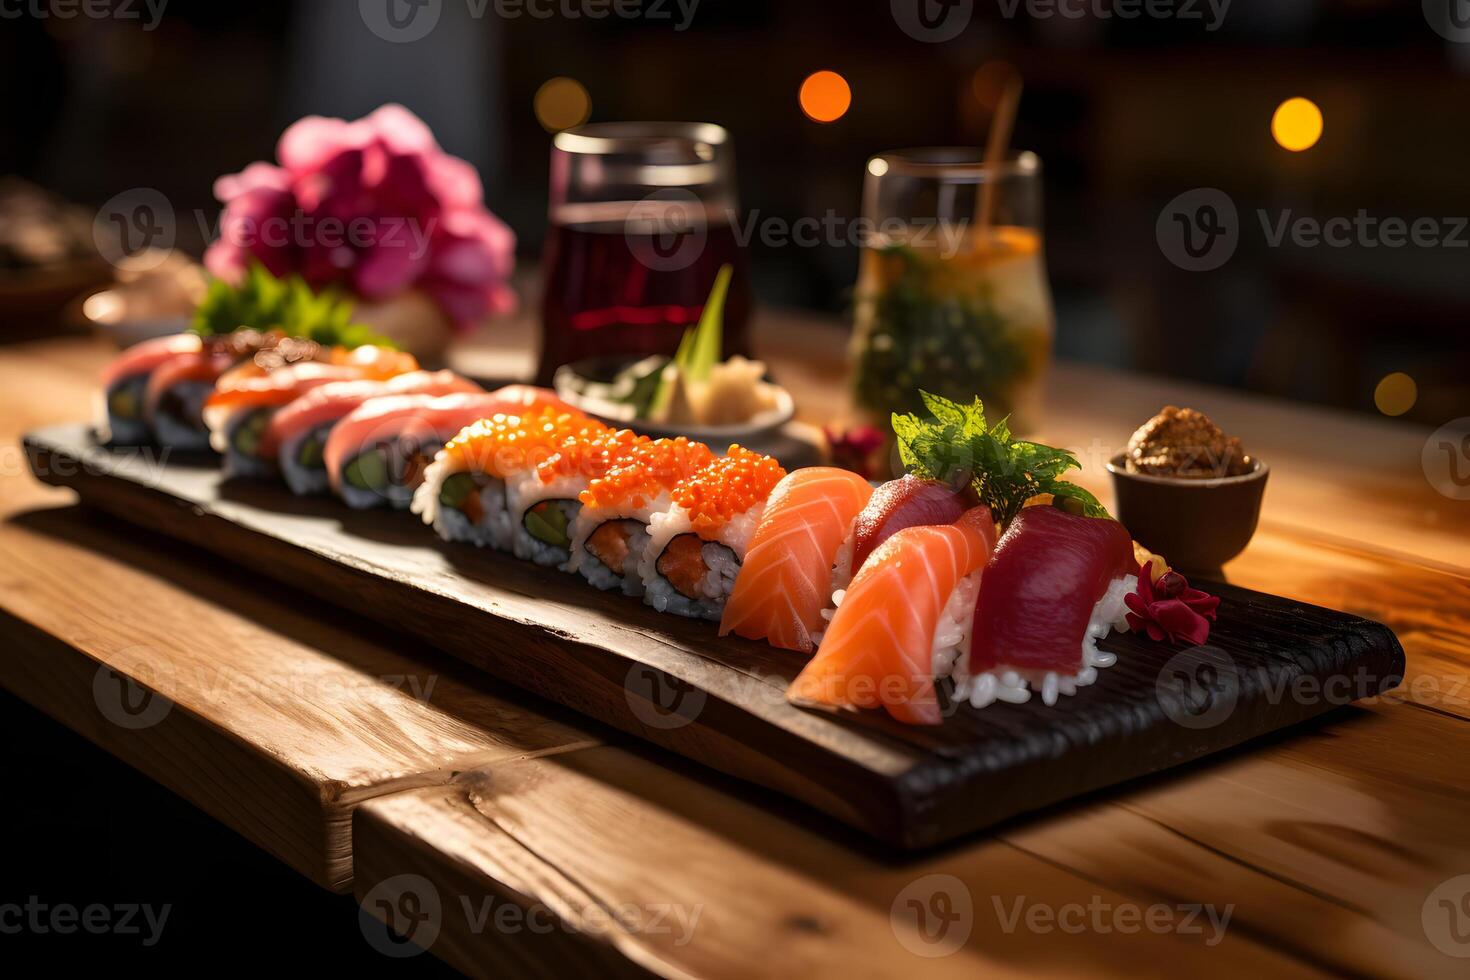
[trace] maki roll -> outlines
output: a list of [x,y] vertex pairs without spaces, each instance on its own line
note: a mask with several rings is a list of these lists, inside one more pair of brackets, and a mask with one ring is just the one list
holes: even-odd
[[568,439],[550,456],[533,467],[511,474],[506,481],[507,506],[512,530],[511,546],[516,557],[545,566],[567,567],[571,559],[573,529],[582,507],[582,495],[594,480],[605,476],[625,460],[632,449],[649,440],[627,429],[616,430],[601,426],[587,433]]
[[769,494],[786,474],[776,459],[732,444],[726,456],[716,459],[674,489],[669,508],[650,517],[649,542],[639,566],[645,601],[659,611],[719,621]]
[[155,441],[162,447],[191,452],[209,450],[210,434],[203,415],[204,405],[214,390],[217,379],[240,359],[237,351],[210,338],[197,351],[179,354],[158,365],[151,373],[144,390],[143,415]]
[[[440,448],[473,421],[525,408],[494,393],[462,393],[437,397],[425,395],[395,395],[372,399],[345,416],[334,426],[323,450],[324,464],[333,490],[351,507],[358,509],[387,505],[400,509],[407,508]],[[536,403],[560,406],[561,402],[549,392],[534,388],[527,399]]]
[[954,665],[956,697],[980,708],[997,700],[1019,703],[1028,700],[1035,689],[1048,706],[1096,680],[1098,670],[1116,663],[1116,656],[1098,649],[1097,642],[1113,629],[1128,630],[1126,597],[1138,587],[1131,535],[1115,520],[1070,514],[1054,506],[1032,506],[1022,509],[1001,538],[973,611],[966,652]]
[[776,647],[810,653],[826,623],[821,615],[831,596],[829,583],[837,553],[846,543],[850,550],[852,524],[874,493],[868,481],[851,471],[825,467],[798,468],[783,479],[771,493],[722,616],[719,635],[732,633],[752,639],[765,639]]
[[569,569],[579,572],[589,583],[602,590],[619,589],[626,595],[641,596],[644,588],[638,566],[649,541],[648,524],[654,514],[669,510],[672,490],[714,460],[714,455],[706,445],[681,438],[638,441],[605,475],[595,478],[580,495],[581,506],[571,533]]
[[571,441],[593,438],[608,427],[555,403],[515,408],[474,422],[458,433],[437,453],[413,499],[412,508],[442,539],[513,552],[516,528],[507,505],[507,481],[521,479]]
[[150,442],[152,433],[145,416],[146,393],[150,377],[158,367],[171,360],[188,355],[197,355],[203,348],[202,338],[192,333],[182,333],[147,340],[128,348],[105,366],[100,377],[103,388],[103,406],[99,413],[98,436],[101,441],[122,445],[140,445]]
[[260,438],[258,452],[261,457],[275,460],[278,470],[294,494],[305,495],[327,493],[330,483],[324,461],[324,448],[332,430],[338,421],[371,399],[384,396],[417,394],[438,396],[481,391],[479,385],[450,371],[412,371],[383,381],[371,380],[335,381],[312,389],[272,414]]
[[[204,405],[204,419],[211,433],[211,446],[225,456],[225,477],[263,477],[274,473],[277,460],[271,446],[262,447],[262,438],[274,414],[308,391],[329,383],[359,379],[383,379],[418,369],[417,361],[410,355],[384,347],[365,345],[355,348],[322,348],[310,342],[298,342],[295,361],[284,357],[262,358],[237,366],[221,377]],[[285,355],[285,350],[278,347],[276,354]]]
[[256,478],[270,475],[275,470],[275,456],[262,446],[264,432],[278,411],[311,390],[330,383],[351,380],[359,376],[357,371],[345,366],[309,361],[286,366],[267,374],[240,377],[227,385],[222,381],[204,403],[203,414],[213,448],[225,456],[224,473],[227,478],[240,477]]
[[965,631],[977,592],[983,594],[982,574],[995,542],[995,524],[989,508],[982,506],[967,511],[955,524],[915,526],[898,531],[872,552],[855,576],[813,658],[792,683],[787,697],[797,704],[831,708],[884,708],[897,720],[910,724],[939,724],[941,717],[934,679],[949,674],[966,641]]

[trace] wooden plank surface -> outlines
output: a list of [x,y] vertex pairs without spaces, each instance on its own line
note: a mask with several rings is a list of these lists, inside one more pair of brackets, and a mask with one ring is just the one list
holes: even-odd
[[[1229,395],[1259,412],[1241,433],[1274,467],[1260,536],[1226,572],[1236,583],[1386,621],[1406,648],[1409,681],[1396,695],[1270,744],[1094,800],[893,866],[832,825],[662,757],[604,748],[482,767],[464,780],[378,798],[357,810],[359,894],[402,872],[428,878],[447,898],[487,895],[551,912],[591,901],[704,904],[692,941],[675,948],[679,934],[646,927],[611,942],[596,912],[575,917],[594,936],[587,941],[558,929],[458,929],[447,916],[434,951],[482,975],[501,965],[730,974],[821,971],[857,974],[1049,974],[1238,975],[1242,966],[1271,975],[1464,976],[1464,965],[1429,942],[1454,943],[1446,920],[1425,915],[1432,890],[1468,872],[1465,747],[1470,646],[1465,504],[1421,493],[1427,483],[1408,461],[1428,433],[1394,423],[1332,418],[1340,437],[1320,440],[1316,412]],[[63,507],[70,497],[31,481],[15,436],[27,428],[81,417],[105,348],[82,341],[47,342],[0,349],[0,504],[6,512]],[[1004,931],[993,896],[1059,911],[1097,899],[1118,908],[1184,900],[1237,904],[1225,941],[1208,948],[1208,934]],[[959,877],[980,915],[962,952],[935,960],[917,957],[898,944],[889,919],[893,897],[929,872]],[[1148,381],[1063,366],[1054,371],[1050,431],[1112,439],[1156,408]],[[841,362],[828,329],[766,317],[759,345],[792,387],[801,387],[808,419],[840,404]],[[55,576],[32,587],[48,635],[69,607],[46,598],[58,577],[86,578],[97,557],[84,547],[53,547],[46,557]],[[242,618],[225,606],[205,602],[195,625],[222,661],[237,656]],[[225,569],[219,574],[257,597],[266,616],[292,612],[291,596]],[[269,824],[280,816],[247,794],[230,798],[226,822]],[[178,579],[133,572],[161,607],[190,592]],[[1210,409],[1234,427],[1212,392],[1170,386],[1161,397]],[[47,537],[0,523],[0,543],[24,549],[46,547]],[[224,734],[254,756],[267,752],[244,725]],[[1081,418],[1057,411],[1059,397],[1087,409]],[[122,755],[116,725],[96,736]],[[1379,446],[1388,446],[1398,464],[1375,468]],[[1082,479],[1105,489],[1105,477],[1092,466]],[[331,652],[303,637],[318,658]],[[654,851],[657,864],[632,861]]]
[[[39,429],[25,438],[38,477],[75,489],[84,503],[163,535],[174,536],[423,640],[503,679],[706,764],[796,797],[900,849],[928,846],[1073,796],[1178,765],[1396,686],[1404,672],[1402,650],[1385,626],[1329,610],[1225,585],[1211,587],[1222,598],[1207,648],[1197,651],[1123,632],[1099,643],[1119,661],[1091,686],[1049,708],[1039,700],[978,710],[958,704],[939,727],[906,726],[877,711],[835,714],[796,708],[782,694],[802,665],[801,659],[762,643],[715,635],[714,625],[660,614],[618,593],[599,592],[572,577],[488,551],[440,541],[412,515],[385,510],[351,513],[332,499],[304,500],[271,483],[223,480],[215,460],[146,462],[135,450],[98,447],[84,425]],[[656,688],[677,691],[681,711],[663,715],[646,696]],[[1305,685],[1330,697],[1291,697]]]
[[[1246,755],[1059,812],[986,839],[897,862],[698,776],[675,773],[625,750],[606,747],[466,774],[456,784],[377,799],[356,812],[359,898],[408,889],[440,910],[428,947],[471,975],[493,973],[532,917],[552,921],[571,953],[544,947],[540,973],[564,971],[600,946],[608,962],[638,965],[664,975],[821,976],[982,975],[1237,976],[1242,974],[1463,977],[1463,964],[1433,947],[1420,920],[1427,897],[1466,857],[1462,829],[1470,815],[1470,799],[1451,771],[1423,784],[1401,770],[1436,741],[1440,759],[1470,749],[1466,726],[1406,705],[1380,713],[1352,709],[1275,752]],[[934,918],[927,938],[912,929],[910,898],[935,913],[958,913],[944,934]],[[483,910],[505,905],[522,910],[496,924]],[[1324,770],[1323,751],[1341,754],[1338,766]]]
[[73,370],[68,347],[41,358],[0,355],[0,391],[8,392],[2,417],[8,451],[0,477],[0,684],[179,793],[319,883],[339,891],[351,887],[350,809],[373,795],[448,780],[454,772],[492,761],[575,748],[598,738],[563,712],[539,706],[415,644],[372,637],[361,624],[208,555],[89,515],[24,473],[13,427],[46,421],[46,414],[83,412],[91,393],[91,369]]

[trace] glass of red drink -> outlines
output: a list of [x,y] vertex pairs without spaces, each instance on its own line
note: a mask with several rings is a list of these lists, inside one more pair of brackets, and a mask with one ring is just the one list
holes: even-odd
[[721,127],[706,123],[631,122],[591,124],[562,131],[554,137],[551,157],[549,231],[544,258],[543,339],[537,379],[546,384],[559,366],[589,358],[636,358],[653,354],[673,355],[686,328],[696,323],[722,264],[735,267],[724,317],[724,355],[747,354],[751,295],[744,252],[736,234],[738,216],[730,135]]

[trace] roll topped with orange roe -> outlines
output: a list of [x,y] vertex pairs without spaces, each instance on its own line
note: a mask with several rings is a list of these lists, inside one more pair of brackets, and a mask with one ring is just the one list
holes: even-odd
[[617,588],[631,596],[643,595],[643,588],[639,565],[649,540],[647,524],[654,514],[670,509],[673,491],[716,459],[713,452],[703,444],[683,437],[671,439],[643,440],[632,445],[615,464],[593,479],[580,495],[581,509],[573,528],[570,566],[596,587],[606,590]]
[[[469,542],[506,551],[516,551],[517,527],[524,531],[525,509],[518,501],[534,495],[527,492],[543,485],[542,474],[554,476],[553,460],[564,460],[567,447],[605,440],[612,431],[600,422],[560,405],[530,406],[524,412],[495,414],[466,426],[438,452],[414,498],[413,510],[445,540]],[[537,531],[545,530],[533,519]],[[523,543],[522,550],[535,550]]]
[[649,522],[650,539],[639,567],[646,601],[660,611],[718,621],[768,496],[787,472],[771,457],[732,444],[724,456],[713,459],[671,491],[669,508],[652,516]]

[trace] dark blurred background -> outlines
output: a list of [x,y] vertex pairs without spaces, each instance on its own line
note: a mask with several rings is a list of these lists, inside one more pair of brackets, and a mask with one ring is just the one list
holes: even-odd
[[[355,118],[390,100],[404,103],[432,126],[444,147],[481,168],[490,206],[517,230],[522,260],[535,261],[544,233],[549,135],[532,108],[537,89],[554,76],[573,78],[587,89],[593,121],[645,118],[713,120],[734,133],[742,207],[763,217],[858,216],[865,159],[884,148],[984,142],[993,103],[985,67],[1003,59],[1026,80],[1014,144],[1040,154],[1046,171],[1047,258],[1058,307],[1058,356],[1224,384],[1373,413],[1376,387],[1394,371],[1414,378],[1418,394],[1403,417],[1436,423],[1470,412],[1469,233],[1455,217],[1470,215],[1470,128],[1462,124],[1470,95],[1470,44],[1448,41],[1418,0],[1235,0],[1222,11],[1202,0],[1176,0],[1168,17],[1120,17],[1130,0],[1063,0],[1067,16],[1047,1],[975,0],[964,32],[942,44],[915,39],[898,26],[903,0],[715,0],[644,2],[645,17],[565,16],[538,17],[494,0],[442,0],[438,26],[416,43],[388,43],[368,29],[358,0],[228,3],[217,0],[168,0],[157,20],[141,0],[114,4],[114,17],[59,16],[58,3],[8,4],[0,23],[0,78],[6,95],[0,166],[92,208],[130,187],[159,188],[177,208],[214,210],[212,179],[272,155],[280,130],[306,112]],[[769,248],[751,244],[758,302],[843,313],[857,271],[854,247]],[[1240,211],[1240,247],[1220,269],[1184,272],[1162,254],[1154,230],[1165,203],[1198,186],[1224,189]],[[1270,245],[1257,212],[1280,216],[1433,218],[1443,243],[1389,247],[1358,236],[1345,246]],[[1278,103],[1297,95],[1313,100],[1326,121],[1319,143],[1297,154],[1275,144],[1269,122]],[[818,68],[840,72],[852,86],[852,108],[834,123],[817,124],[799,109],[800,82]],[[178,244],[198,255],[209,231],[181,221]],[[542,10],[563,10],[568,0],[543,0]]]

